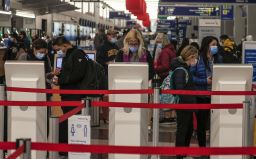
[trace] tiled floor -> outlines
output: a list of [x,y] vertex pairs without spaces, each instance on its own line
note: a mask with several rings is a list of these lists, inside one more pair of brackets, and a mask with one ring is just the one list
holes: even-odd
[[[175,125],[170,125],[160,126],[159,143],[160,141],[159,146],[174,146],[175,141],[176,125],[174,124]],[[99,124],[101,125],[100,127],[96,127],[92,128],[92,144],[108,144],[108,125],[103,123]],[[92,154],[92,155],[91,159],[108,159],[108,155],[106,154]],[[194,135],[191,141],[191,146],[197,146],[197,140],[195,136]],[[160,159],[175,159],[175,157],[167,156],[160,156]],[[152,143],[152,135],[150,131],[149,132],[149,145],[153,144]],[[149,156],[148,156],[148,159],[152,158]],[[196,159],[197,159],[197,157],[193,157]]]

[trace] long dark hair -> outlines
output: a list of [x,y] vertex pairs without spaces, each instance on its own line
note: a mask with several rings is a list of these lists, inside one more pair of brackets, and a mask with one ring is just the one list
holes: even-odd
[[207,70],[211,71],[210,67],[209,66],[209,61],[207,55],[208,52],[210,48],[210,46],[209,46],[212,41],[216,40],[217,41],[217,45],[219,48],[219,43],[217,38],[212,36],[208,36],[204,38],[203,39],[201,44],[200,53],[200,57],[202,57],[204,62],[204,64]]

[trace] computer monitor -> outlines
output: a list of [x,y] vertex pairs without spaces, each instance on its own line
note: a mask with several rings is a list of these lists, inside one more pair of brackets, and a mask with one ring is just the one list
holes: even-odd
[[84,50],[84,53],[92,60],[96,61],[96,51],[94,50]]
[[95,61],[96,59],[96,58],[95,55],[96,57],[95,53],[86,53],[90,59]]

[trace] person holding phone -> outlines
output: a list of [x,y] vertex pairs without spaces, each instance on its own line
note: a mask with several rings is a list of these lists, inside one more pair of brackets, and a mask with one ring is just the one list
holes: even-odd
[[[197,90],[207,90],[211,91],[212,87],[213,65],[215,63],[220,63],[222,62],[222,58],[219,53],[218,49],[219,47],[219,43],[217,37],[208,36],[204,38],[203,38],[201,46],[199,53],[200,54],[196,65],[190,68],[190,72],[192,73],[194,82]],[[196,113],[198,129],[197,127],[197,134],[199,146],[204,147],[206,146],[206,130],[208,126],[210,114],[209,110],[198,110]],[[198,96],[197,99],[197,103],[200,104],[207,104],[211,103],[211,99],[210,96]]]

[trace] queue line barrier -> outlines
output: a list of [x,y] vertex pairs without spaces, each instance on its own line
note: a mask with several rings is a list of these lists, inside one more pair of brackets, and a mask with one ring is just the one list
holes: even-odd
[[20,156],[20,155],[24,153],[25,149],[25,146],[23,145],[19,147],[16,151],[6,158],[7,159],[15,159]]
[[[152,155],[170,156],[179,155],[204,156],[213,155],[256,155],[256,147],[166,147],[160,146],[156,147],[150,146],[124,146],[102,145],[90,145],[68,144],[61,144],[45,143],[41,143],[31,142],[31,150],[39,151],[62,152],[70,152],[85,153],[106,154],[110,153],[119,154],[129,154]],[[5,142],[0,144],[0,150],[15,150],[16,146],[14,142]],[[20,147],[17,151],[25,150]],[[6,158],[9,159],[15,159],[13,158]]]
[[[192,110],[197,109],[241,109],[243,108],[243,104],[238,103],[228,104],[169,104],[139,103],[134,103],[114,102],[101,102],[93,101],[89,103],[92,105],[90,106],[97,107],[117,107],[122,108],[120,107],[133,108],[154,108],[161,109],[166,108],[183,110],[190,109]],[[67,113],[62,115],[59,120],[60,123],[66,120],[70,117],[76,114],[86,107],[84,103],[80,101],[64,101],[60,102],[32,101],[0,101],[0,106],[27,106],[40,107],[44,106],[49,107],[54,107],[58,106],[65,107],[71,106],[75,108]]]
[[[6,90],[9,91],[19,92],[36,93],[58,94],[76,94],[93,95],[122,94],[153,94],[154,90],[153,89],[135,90],[65,90],[47,89],[29,88],[11,87],[7,87]],[[256,92],[254,91],[208,91],[188,90],[161,90],[161,93],[164,94],[168,94],[187,95],[204,95],[208,96],[217,95],[239,95],[237,96],[244,95],[256,95]]]
[[[146,103],[136,103],[116,102],[102,102],[92,101],[90,106],[97,107],[114,107],[141,108],[155,108],[160,109],[164,108],[177,109],[239,109],[243,108],[243,104],[238,103],[224,104],[166,104]],[[0,106],[13,106],[11,107],[17,106],[22,106],[47,107],[57,107],[55,106],[67,107],[72,106],[78,108],[77,111],[80,110],[86,106],[83,105],[85,104],[80,101],[71,101],[55,102],[35,101],[0,101]]]

